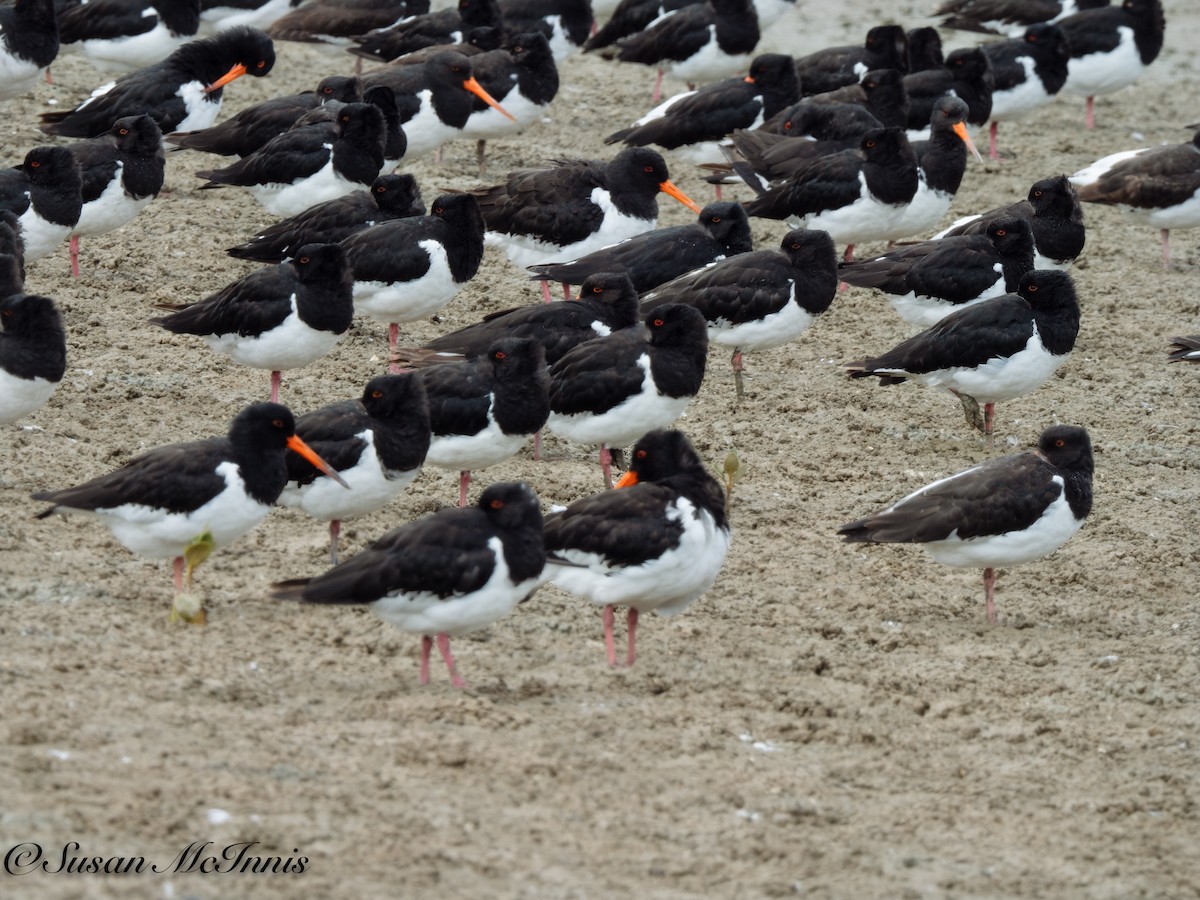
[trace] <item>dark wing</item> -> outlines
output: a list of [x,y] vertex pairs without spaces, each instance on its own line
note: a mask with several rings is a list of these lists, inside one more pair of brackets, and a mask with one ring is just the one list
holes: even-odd
[[[647,290],[661,282],[699,267],[726,253],[727,249],[711,237],[707,231],[696,225],[685,225],[649,231],[593,252],[572,262],[543,264],[528,267],[531,271],[555,281],[580,285],[588,276],[603,272],[627,272],[639,292]],[[659,280],[654,284],[645,283],[652,271]]]
[[111,182],[119,162],[117,149],[108,136],[79,142],[70,146],[71,154],[77,164],[80,171],[82,184],[81,197],[84,203],[95,201]]
[[558,414],[602,413],[618,405],[641,388],[646,374],[637,360],[648,351],[644,330],[638,325],[581,344],[559,359],[549,370],[550,380],[549,394],[551,409]]
[[430,261],[427,251],[419,245],[420,241],[431,238],[441,239],[443,220],[427,216],[386,222],[354,233],[342,242],[356,281],[402,282],[417,279],[429,271]]
[[151,321],[175,333],[199,335],[216,335],[229,334],[250,335],[260,334],[281,324],[292,311],[292,296],[299,289],[292,266],[277,266],[254,272],[207,298],[169,315]]
[[611,566],[639,565],[657,557],[677,546],[683,532],[681,522],[667,518],[667,508],[678,497],[675,491],[663,485],[649,482],[586,497],[571,504],[563,511],[548,515],[545,520],[544,540],[547,553],[554,554],[574,550],[598,554]]
[[754,85],[739,79],[711,85],[681,97],[654,119],[642,125],[621,130],[605,138],[605,143],[623,142],[632,146],[654,144],[670,149],[695,143],[719,140],[737,128],[750,128],[763,108],[762,99]]
[[517,170],[508,174],[505,184],[470,192],[477,197],[488,230],[502,233],[532,235],[559,245],[575,243],[591,234],[603,219],[603,211],[589,199],[593,189],[604,186],[602,163],[582,160],[565,160],[550,168]]
[[277,262],[290,257],[303,245],[309,243],[337,243],[352,234],[390,217],[382,213],[367,191],[360,190],[317,205],[262,230],[250,240],[227,251],[230,256],[264,262]]
[[789,300],[793,281],[791,269],[784,257],[775,251],[755,251],[731,258],[673,280],[653,291],[641,300],[640,309],[643,316],[656,306],[666,303],[682,303],[699,309],[710,323],[738,324],[761,318],[783,308]]
[[848,205],[859,197],[862,189],[859,177],[865,160],[857,150],[845,150],[831,155],[810,160],[785,181],[765,194],[744,204],[749,215],[781,219],[791,216],[804,216]]
[[[296,424],[296,434],[336,471],[343,471],[356,465],[367,446],[366,440],[358,435],[370,428],[370,419],[360,401],[349,400],[316,410],[299,418]],[[312,483],[321,474],[314,466],[296,453],[289,451],[285,454],[289,482],[296,482],[302,485]]]
[[473,435],[486,427],[488,412],[492,405],[492,380],[490,372],[490,360],[483,359],[478,362],[448,363],[420,370],[420,375],[425,387],[429,405],[431,430],[434,435]]
[[321,122],[277,135],[254,153],[222,169],[196,172],[197,176],[218,184],[250,186],[280,181],[283,173],[290,177],[304,177],[316,173],[329,161],[332,143],[337,139],[338,129],[333,123]]
[[615,49],[615,57],[622,61],[643,63],[650,65],[669,60],[687,60],[711,40],[709,27],[716,23],[713,8],[706,3],[691,5],[662,18],[650,27],[619,42]]
[[126,0],[89,0],[79,5],[70,6],[57,14],[60,43],[65,44],[89,40],[108,40],[139,35],[153,30],[159,22],[157,15],[143,15],[147,9],[143,4]]

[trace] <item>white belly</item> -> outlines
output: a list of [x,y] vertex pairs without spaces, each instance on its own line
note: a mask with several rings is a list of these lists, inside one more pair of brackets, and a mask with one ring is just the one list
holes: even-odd
[[[923,545],[932,557],[940,563],[955,567],[1001,567],[1021,564],[1042,558],[1060,547],[1079,530],[1083,523],[1075,518],[1064,496],[1060,495],[1028,531],[960,541],[956,536],[940,541],[930,542]],[[1062,479],[1056,476],[1055,480],[1062,488]]]
[[451,301],[463,285],[454,281],[444,247],[437,241],[427,240],[419,243],[431,257],[430,269],[426,274],[412,281],[391,283],[356,281],[354,285],[354,304],[356,312],[385,324],[414,321],[432,315]]

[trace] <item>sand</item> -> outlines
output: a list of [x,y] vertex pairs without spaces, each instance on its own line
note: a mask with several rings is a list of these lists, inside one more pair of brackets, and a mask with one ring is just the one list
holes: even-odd
[[[910,385],[888,388],[846,378],[839,364],[889,347],[910,332],[879,293],[851,289],[795,344],[747,356],[747,400],[737,404],[726,353],[713,350],[704,387],[680,423],[715,471],[733,447],[744,465],[732,502],[733,545],[717,584],[682,617],[645,619],[634,669],[605,666],[599,611],[549,586],[499,624],[454,644],[469,691],[454,690],[438,666],[428,687],[417,685],[417,641],[362,610],[285,605],[267,597],[270,582],[326,570],[325,526],[284,508],[198,570],[210,624],[169,624],[170,566],[133,557],[102,528],[83,519],[39,519],[29,494],[101,475],[150,447],[223,432],[238,408],[267,396],[268,374],[220,359],[199,342],[147,324],[157,302],[196,301],[253,269],[222,252],[272,220],[244,193],[199,191],[194,172],[221,161],[191,152],[170,155],[166,192],[127,228],[83,243],[83,277],[71,280],[65,248],[30,266],[27,290],[55,297],[69,329],[69,372],[50,403],[25,421],[0,428],[0,850],[18,870],[36,843],[53,871],[63,857],[145,857],[142,874],[0,874],[0,895],[11,897],[1009,897],[1200,897],[1200,611],[1194,594],[1200,455],[1196,368],[1165,364],[1169,337],[1200,331],[1197,233],[1174,235],[1175,271],[1162,271],[1157,234],[1106,209],[1087,209],[1088,247],[1074,271],[1084,315],[1074,355],[1045,387],[998,410],[996,447],[988,451],[951,396]],[[1096,447],[1095,508],[1083,531],[1050,558],[999,573],[997,627],[985,625],[980,572],[939,567],[916,547],[843,545],[835,528],[937,477],[1030,445],[1053,422],[1086,425]],[[1109,152],[1191,136],[1200,12],[1188,0],[1168,0],[1166,49],[1137,86],[1099,101],[1097,129],[1084,131],[1082,101],[1066,98],[1001,131],[1003,161],[970,165],[952,216],[1018,200],[1038,178],[1075,170]],[[608,156],[600,137],[648,110],[652,72],[577,56],[562,64],[562,91],[542,124],[488,149],[491,176],[556,155]],[[361,320],[327,358],[285,377],[283,399],[299,412],[354,395],[386,364],[385,330]],[[873,21],[927,24],[925,4],[850,2],[832,16],[810,1],[770,31],[771,45],[800,55],[830,43],[854,43]],[[526,479],[548,507],[602,488],[593,450],[549,438],[540,464],[527,451],[480,474],[471,496],[493,480]],[[415,344],[495,309],[539,299],[534,285],[491,249],[478,276],[438,318],[404,327],[404,341]],[[100,79],[80,60],[65,56],[32,96],[9,103],[0,153],[13,164],[44,139],[32,123],[48,103],[74,104]],[[224,114],[351,67],[345,54],[285,44],[271,77],[234,83]],[[345,526],[342,553],[349,557],[390,528],[456,500],[456,474],[430,469],[392,506]],[[427,202],[443,188],[479,184],[472,144],[450,144],[442,164],[412,163]],[[230,849],[224,870],[238,854],[291,860],[289,874],[201,873],[200,858]],[[700,203],[712,196],[695,171],[675,163],[671,176]],[[756,245],[775,246],[785,227],[755,219]],[[664,197],[661,224],[690,222],[688,211]]]

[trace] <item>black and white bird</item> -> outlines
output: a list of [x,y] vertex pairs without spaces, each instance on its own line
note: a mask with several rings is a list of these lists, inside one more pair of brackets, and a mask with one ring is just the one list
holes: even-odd
[[249,27],[264,29],[293,9],[301,5],[305,0],[201,0],[201,29],[203,33],[210,34],[236,27]]
[[722,260],[672,280],[644,295],[640,307],[647,313],[660,304],[684,304],[698,309],[705,317],[709,342],[733,348],[732,362],[738,398],[743,397],[742,352],[779,347],[801,335],[833,302],[838,282],[836,250],[828,233],[800,228],[785,235],[778,250],[751,251]]
[[864,241],[888,239],[919,190],[917,159],[902,128],[891,127],[868,131],[861,140],[858,150],[846,150],[808,161],[785,180],[744,205],[749,215],[788,220],[790,225],[826,231],[837,243],[846,243],[845,260],[853,260],[853,245]]
[[[579,257],[655,227],[658,215],[657,195],[663,191],[697,213],[702,210],[672,183],[665,161],[656,150],[642,147],[624,149],[607,162],[577,159],[558,159],[549,166],[511,171],[502,184],[469,191],[478,199],[486,226],[488,244],[502,246],[510,259],[520,267]],[[544,299],[549,300],[548,285],[544,282]]]
[[340,46],[349,45],[353,38],[377,29],[386,28],[409,17],[427,14],[430,9],[430,0],[333,0],[333,2],[305,2],[277,17],[265,27],[269,35],[275,40]]
[[271,370],[271,401],[278,402],[282,370],[304,367],[329,351],[351,325],[353,316],[352,275],[341,245],[315,244],[302,247],[293,260],[255,271],[201,301],[175,309],[173,313],[150,321],[175,333],[201,336],[214,351],[227,355],[236,363]]
[[951,313],[931,327],[881,355],[846,365],[852,378],[877,377],[884,386],[909,381],[934,387],[946,387],[958,397],[974,399],[963,403],[973,420],[976,407],[983,403],[982,431],[992,440],[995,403],[1022,397],[1044,384],[1065,361],[1074,347],[1080,324],[1080,307],[1069,274],[1055,270],[1035,270],[1022,276],[1016,294],[1006,294]]
[[998,159],[997,139],[998,123],[1023,118],[1050,102],[1061,90],[1067,79],[1070,54],[1063,30],[1054,24],[1038,24],[1030,27],[1021,37],[988,43],[981,48],[990,61],[993,80],[992,105],[989,128],[989,159]]
[[25,278],[24,255],[24,243],[19,219],[10,209],[0,208],[0,255],[14,257],[15,274],[9,278],[7,266],[0,276],[0,297],[22,292]]
[[929,484],[883,510],[842,526],[837,532],[848,542],[920,544],[937,562],[954,567],[984,567],[986,621],[996,624],[994,597],[995,569],[1035,561],[1057,550],[1081,528],[1092,508],[1093,453],[1088,431],[1080,427],[1057,425],[1042,431],[1037,448],[994,459]]
[[661,82],[666,71],[691,86],[725,78],[747,69],[761,36],[756,10],[751,0],[710,0],[705,3],[692,4],[664,14],[642,30],[599,52],[605,58],[657,66],[658,72],[651,102],[657,103],[661,95]]
[[22,164],[11,168],[0,168],[0,209],[8,210],[18,218],[24,249],[24,262],[33,262],[50,254],[69,236],[78,223],[82,208],[82,177],[75,159],[67,148],[46,146],[32,148],[26,155]]
[[[546,35],[552,55],[556,62],[560,62],[583,47],[589,36],[598,11],[594,11],[590,0],[499,0],[506,31],[510,34],[537,32]],[[773,3],[784,0],[767,0]]]
[[444,307],[478,271],[484,251],[484,225],[477,200],[469,194],[447,194],[434,199],[428,216],[393,219],[356,232],[342,241],[348,265],[353,273],[354,310],[389,326],[389,353],[395,352],[399,323],[425,318]]
[[1169,230],[1200,226],[1200,129],[1190,142],[1120,152],[1105,157],[1069,177],[1081,201],[1116,207],[1135,221],[1160,229],[1164,268],[1170,268]]
[[934,12],[934,16],[948,16],[938,25],[943,28],[1020,37],[1030,27],[1040,23],[1055,23],[1080,11],[1108,6],[1111,0],[944,0]]
[[418,348],[403,348],[397,352],[397,362],[403,366],[419,367],[483,356],[498,339],[506,337],[529,337],[543,345],[547,364],[553,364],[567,352],[585,341],[633,326],[638,322],[638,295],[628,275],[620,272],[603,272],[587,276],[576,300],[532,304],[500,311],[488,315],[482,320],[431,340]]
[[615,489],[583,498],[545,517],[545,541],[550,579],[555,585],[603,608],[603,628],[609,666],[618,665],[613,630],[616,606],[628,607],[626,666],[632,666],[636,658],[636,629],[642,612],[672,617],[685,611],[716,581],[731,542],[723,488],[710,474],[688,438],[678,430],[654,430],[635,443],[628,470]]
[[69,243],[72,274],[79,277],[79,241],[81,236],[101,235],[126,225],[159,194],[165,181],[165,161],[161,129],[151,116],[143,115],[119,118],[107,135],[67,145],[80,170],[82,207],[78,221],[71,232]]
[[400,494],[419,474],[431,440],[429,408],[422,381],[411,373],[376,376],[367,383],[360,399],[337,402],[298,417],[295,433],[340,475],[350,490],[327,477],[300,454],[287,453],[288,483],[279,498],[280,505],[296,508],[314,518],[329,522],[331,564],[338,565],[337,552],[341,521],[376,512]]
[[668,304],[652,309],[642,326],[624,329],[576,346],[550,367],[550,413],[546,426],[558,436],[583,444],[600,445],[600,464],[606,485],[611,488],[612,449],[627,446],[651,430],[670,426],[683,412],[702,384],[707,356],[707,323],[702,313],[688,305]]
[[426,210],[414,177],[409,174],[390,174],[377,177],[368,190],[359,190],[312,206],[259,232],[247,242],[228,249],[227,253],[234,257],[261,262],[281,262],[294,256],[298,248],[308,243],[337,243],[354,233],[386,221],[424,215]]
[[369,103],[350,103],[340,109],[335,122],[322,122],[295,128],[275,137],[254,153],[224,168],[197,171],[195,176],[208,180],[200,189],[213,189],[228,186],[244,186],[268,212],[280,216],[297,215],[312,206],[367,187],[380,175],[384,160],[385,121],[380,109]]
[[1171,347],[1168,359],[1171,362],[1185,361],[1190,362],[1200,362],[1200,335],[1171,337]]
[[1020,277],[1033,268],[1033,236],[1029,222],[1017,216],[1007,216],[993,220],[984,234],[964,235],[903,246],[873,258],[842,264],[839,269],[840,279],[852,285],[884,291],[899,315],[914,325],[928,327],[956,310],[1016,290]]
[[1086,127],[1094,128],[1094,96],[1112,93],[1132,85],[1156,58],[1162,49],[1164,36],[1164,15],[1161,0],[1123,0],[1118,6],[1083,10],[1060,21],[1070,52],[1067,80],[1062,89],[1063,94],[1086,97]]
[[154,559],[173,559],[176,593],[182,592],[186,548],[201,538],[216,548],[229,544],[258,525],[267,515],[287,483],[286,448],[303,455],[335,481],[341,478],[295,434],[295,420],[287,407],[274,403],[258,403],[245,407],[232,421],[226,436],[157,447],[116,470],[72,488],[34,493],[31,498],[53,504],[37,517],[44,518],[56,513],[84,513],[102,522],[130,552]]
[[466,688],[451,654],[450,639],[482,629],[503,618],[544,583],[545,554],[542,534],[543,520],[537,496],[526,484],[504,481],[487,487],[476,506],[464,509],[444,509],[394,529],[364,551],[320,576],[275,584],[275,598],[316,603],[369,606],[376,615],[404,631],[421,635],[420,684],[428,684],[430,651],[436,642],[455,687]]
[[238,28],[185,44],[160,63],[132,72],[94,90],[90,97],[72,109],[41,114],[41,130],[49,134],[70,137],[94,137],[107,133],[117,119],[130,115],[149,114],[164,133],[208,128],[215,120],[220,110],[224,86],[247,73],[259,77],[267,75],[274,65],[275,53],[271,40],[262,32],[251,29]]
[[797,59],[796,66],[800,78],[802,91],[806,96],[826,93],[861,81],[868,71],[886,69],[907,70],[907,34],[900,25],[878,25],[869,29],[863,44],[825,48]]
[[622,272],[628,275],[638,293],[643,293],[695,269],[753,249],[753,242],[747,214],[741,204],[729,201],[718,201],[707,205],[701,210],[696,223],[646,231],[589,253],[570,262],[548,263],[529,266],[534,278],[545,281],[556,281],[565,285],[580,284],[590,276],[603,272]]
[[63,378],[66,365],[66,334],[57,308],[49,297],[23,294],[20,289],[19,260],[9,255],[0,255],[0,289],[5,295],[0,300],[0,424],[7,424],[30,414],[45,404]]
[[29,91],[57,56],[60,46],[54,0],[15,0],[10,4],[0,5],[0,101],[10,100]]
[[515,455],[544,424],[549,413],[548,382],[544,348],[540,342],[530,337],[500,337],[490,346],[486,354],[465,362],[447,363],[417,370],[429,400],[432,437],[425,464],[459,471],[459,507],[465,506],[472,471],[496,464]]
[[959,48],[948,55],[942,68],[906,75],[904,81],[908,107],[906,124],[910,141],[918,141],[928,137],[933,106],[943,97],[955,97],[967,104],[966,122],[979,128],[988,121],[992,111],[994,79],[989,58],[982,48]]
[[459,42],[474,28],[482,27],[501,28],[504,24],[502,14],[496,0],[457,0],[456,5],[421,14],[407,16],[389,27],[365,32],[353,38],[354,46],[347,48],[355,55],[369,60],[386,62],[429,47]]
[[799,82],[792,57],[784,54],[762,54],[752,61],[747,75],[707,84],[693,91],[674,95],[639,119],[631,126],[612,133],[604,139],[607,144],[622,142],[630,146],[655,145],[674,152],[681,159],[694,164],[718,162],[724,158],[717,144],[734,130],[754,128],[799,100]]
[[200,0],[71,0],[58,11],[59,34],[62,45],[74,47],[99,70],[109,72],[128,72],[160,62],[185,43],[196,38],[200,25]]
[[1068,269],[1082,252],[1085,244],[1086,234],[1081,207],[1077,193],[1065,174],[1040,180],[1032,185],[1025,200],[1007,206],[960,218],[949,227],[933,237],[937,239],[959,235],[985,234],[988,227],[997,219],[1008,216],[1017,216],[1030,222],[1034,241],[1033,269]]

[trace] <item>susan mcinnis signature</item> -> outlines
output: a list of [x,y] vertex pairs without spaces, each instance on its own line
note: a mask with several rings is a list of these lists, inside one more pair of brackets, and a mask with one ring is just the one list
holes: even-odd
[[192,841],[166,864],[152,862],[142,855],[92,855],[85,852],[78,841],[70,841],[58,848],[27,841],[9,847],[3,855],[3,870],[8,875],[17,876],[41,873],[52,875],[127,875],[150,874],[253,875],[302,875],[309,866],[309,858],[293,847],[291,856],[274,855],[263,852],[258,841],[237,842],[218,847],[211,841]]

